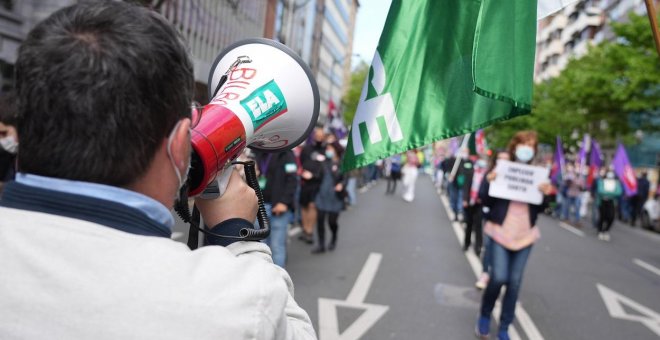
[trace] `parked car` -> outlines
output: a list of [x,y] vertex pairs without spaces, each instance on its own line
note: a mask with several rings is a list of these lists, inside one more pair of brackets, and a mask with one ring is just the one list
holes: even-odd
[[644,203],[641,219],[643,229],[644,228],[654,230],[660,233],[660,197],[657,193],[654,198],[648,200]]

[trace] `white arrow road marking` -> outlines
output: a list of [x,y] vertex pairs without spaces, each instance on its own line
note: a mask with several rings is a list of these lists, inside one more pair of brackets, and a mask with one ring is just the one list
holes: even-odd
[[[519,301],[516,306],[516,319],[523,330],[529,339],[540,340],[544,340],[544,337],[543,337],[530,316]],[[464,253],[476,277],[480,276],[482,269],[481,261],[479,259],[473,252],[469,251]],[[452,227],[460,245],[462,246],[464,239],[464,231],[458,222],[452,222]],[[509,330],[509,335],[512,340],[519,340],[521,338],[514,326],[512,324]],[[494,319],[500,319],[501,305],[498,299],[493,312]],[[441,195],[440,198],[448,214],[451,216],[451,210],[447,198]]]
[[650,264],[639,259],[633,259],[633,262],[639,266],[659,276],[660,276],[660,269]]
[[[320,340],[356,340],[363,336],[387,311],[390,307],[382,305],[367,304],[363,302],[369,290],[378,269],[382,256],[380,253],[371,253],[368,258],[346,300],[337,300],[333,299],[319,298],[319,336]],[[365,310],[344,332],[340,334],[337,316],[337,307],[345,307]]]
[[[624,320],[639,322],[646,326],[657,335],[660,336],[660,314],[641,304],[601,284],[597,283],[596,285],[601,296],[606,306],[611,317]],[[628,314],[623,307],[624,305],[642,315]]]

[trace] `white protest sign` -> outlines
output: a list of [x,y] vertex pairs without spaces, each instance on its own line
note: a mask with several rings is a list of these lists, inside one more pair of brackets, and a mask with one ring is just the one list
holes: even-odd
[[543,201],[543,195],[539,188],[540,184],[549,182],[549,169],[546,168],[502,160],[498,160],[495,170],[496,174],[496,178],[490,183],[489,196],[505,199],[540,205]]

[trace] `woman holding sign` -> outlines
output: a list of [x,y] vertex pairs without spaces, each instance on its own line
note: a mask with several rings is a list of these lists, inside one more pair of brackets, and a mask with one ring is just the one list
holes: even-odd
[[[497,168],[486,175],[486,180],[481,187],[479,196],[487,212],[484,217],[486,221],[484,232],[491,238],[491,256],[490,279],[482,297],[480,314],[476,327],[477,336],[484,338],[488,336],[490,329],[490,319],[497,298],[503,285],[507,287],[503,301],[498,334],[498,339],[509,339],[508,332],[509,325],[513,322],[515,314],[515,308],[521,284],[523,272],[533,244],[541,235],[535,226],[538,214],[543,210],[543,206],[495,197],[489,193],[490,186],[498,177]],[[537,147],[537,134],[532,131],[522,131],[515,134],[508,146],[508,151],[510,159],[518,163],[529,164],[533,160]],[[538,190],[545,194],[550,193],[551,187],[549,183],[544,183],[538,186]]]

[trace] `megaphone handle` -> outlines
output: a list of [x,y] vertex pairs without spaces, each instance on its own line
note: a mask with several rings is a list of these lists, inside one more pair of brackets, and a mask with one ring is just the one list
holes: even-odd
[[225,235],[214,233],[191,223],[192,227],[208,235],[228,239],[251,241],[258,241],[267,238],[270,233],[270,225],[266,210],[262,192],[259,186],[256,173],[256,169],[254,161],[242,162],[236,161],[231,164],[216,180],[212,181],[200,196],[203,199],[211,199],[219,197],[225,192],[233,169],[233,164],[242,164],[244,167],[245,175],[247,184],[254,190],[258,200],[257,220],[260,226],[258,230],[245,228],[240,230],[239,235]]

